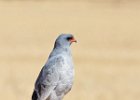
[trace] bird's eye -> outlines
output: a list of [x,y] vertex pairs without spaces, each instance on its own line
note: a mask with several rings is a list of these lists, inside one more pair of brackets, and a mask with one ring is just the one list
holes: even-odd
[[67,39],[68,41],[74,38],[72,37],[67,37]]

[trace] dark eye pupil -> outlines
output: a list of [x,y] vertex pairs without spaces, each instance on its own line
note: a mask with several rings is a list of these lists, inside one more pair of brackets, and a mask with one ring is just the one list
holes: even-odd
[[67,37],[67,40],[70,40],[74,37]]

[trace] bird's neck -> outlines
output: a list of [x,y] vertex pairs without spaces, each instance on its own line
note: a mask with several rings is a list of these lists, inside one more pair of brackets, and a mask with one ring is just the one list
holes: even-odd
[[71,55],[71,51],[70,47],[62,47],[64,46],[60,47],[61,46],[57,47],[54,47],[52,53],[51,51],[50,57],[53,56],[57,55],[58,54],[64,54],[72,56]]

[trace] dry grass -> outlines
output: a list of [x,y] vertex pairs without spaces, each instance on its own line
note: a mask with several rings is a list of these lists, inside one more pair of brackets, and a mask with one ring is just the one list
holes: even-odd
[[65,98],[65,100],[133,100],[140,100],[140,55],[140,26],[140,8],[139,3],[135,3],[115,4],[99,4],[87,2],[0,2],[0,47],[0,76],[1,74],[0,83],[0,98],[4,100],[30,100],[33,89],[33,86],[37,76],[41,68],[46,61],[48,55],[53,47],[53,43],[56,37],[59,33],[66,32],[73,33],[77,39],[78,43],[72,45],[72,49],[74,58],[76,74],[75,78],[75,82],[72,90]]

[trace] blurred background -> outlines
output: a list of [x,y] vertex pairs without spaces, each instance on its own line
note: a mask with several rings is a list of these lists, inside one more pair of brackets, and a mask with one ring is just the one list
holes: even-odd
[[51,50],[52,50],[54,42],[57,36],[62,33],[72,33],[78,41],[78,43],[72,45],[72,49],[73,57],[75,65],[75,80],[74,85],[71,91],[63,100],[130,100],[140,100],[140,31],[140,4],[139,0],[70,0],[5,0],[1,0],[0,3],[0,99],[7,100],[31,100],[31,97],[34,86],[35,81],[42,67],[46,61]]

